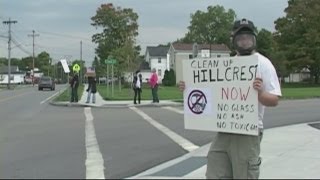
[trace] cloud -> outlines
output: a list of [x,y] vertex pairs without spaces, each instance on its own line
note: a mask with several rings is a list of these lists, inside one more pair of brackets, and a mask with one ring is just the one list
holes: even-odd
[[139,29],[139,33],[138,40],[143,44],[160,44],[160,43],[164,44],[177,40],[178,37],[182,38],[186,32],[187,31],[178,28],[168,27],[147,27]]
[[[56,59],[65,54],[69,54],[76,58],[80,58],[80,40],[84,39],[83,54],[84,59],[92,60],[95,55],[94,50],[95,45],[90,42],[92,35],[97,32],[91,25],[91,17],[95,15],[97,9],[104,3],[111,3],[122,8],[132,8],[139,16],[139,35],[136,41],[141,45],[142,49],[141,54],[144,54],[145,47],[151,45],[166,44],[184,36],[190,23],[190,15],[198,10],[205,11],[208,6],[222,5],[226,9],[233,9],[240,18],[245,17],[253,21],[259,29],[264,28],[273,31],[274,27],[273,22],[278,18],[284,16],[283,10],[287,5],[287,0],[248,0],[244,1],[234,0],[160,0],[108,0],[107,2],[104,0],[36,0],[8,0],[4,1],[0,1],[0,16],[1,20],[6,20],[10,17],[19,22],[12,26],[12,30],[18,38],[19,42],[23,44],[26,48],[30,49],[31,38],[27,36],[33,29],[41,35],[37,39],[37,43],[43,46],[42,50],[48,49]],[[7,40],[0,37],[0,56],[7,56]],[[14,57],[22,57],[27,55],[14,48],[12,55]],[[0,25],[0,35],[7,34],[8,26]],[[73,39],[63,36],[54,36],[44,32],[63,34],[68,36],[72,35]]]

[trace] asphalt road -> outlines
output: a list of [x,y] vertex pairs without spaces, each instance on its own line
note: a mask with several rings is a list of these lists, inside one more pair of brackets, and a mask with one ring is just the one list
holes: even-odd
[[[98,167],[93,163],[98,162],[100,156],[95,156],[101,153],[104,168],[103,173],[105,178],[125,178],[139,173],[161,163],[178,157],[189,152],[178,142],[182,139],[196,146],[202,146],[210,142],[215,133],[208,132],[185,130],[183,123],[183,115],[163,108],[151,107],[137,108],[147,115],[143,117],[133,109],[124,108],[120,109],[106,109],[94,108],[90,109],[91,115],[87,116],[84,108],[78,107],[64,107],[52,106],[47,103],[48,98],[58,91],[38,91],[36,87],[30,87],[12,91],[0,90],[0,178],[87,178],[89,173],[88,169],[92,168],[94,173]],[[265,127],[269,128],[299,123],[320,121],[320,98],[311,100],[281,101],[277,108],[267,108],[264,121]],[[99,151],[95,151],[93,156],[87,155],[87,151],[96,146]],[[90,144],[89,138],[97,139],[97,144]],[[88,128],[88,123],[93,123],[94,131]],[[160,131],[156,123],[163,126],[163,131]],[[175,109],[183,110],[182,106]],[[168,134],[174,134],[170,139]],[[93,161],[86,162],[91,157]],[[57,89],[64,88],[58,85]],[[87,138],[88,133],[92,135]]]

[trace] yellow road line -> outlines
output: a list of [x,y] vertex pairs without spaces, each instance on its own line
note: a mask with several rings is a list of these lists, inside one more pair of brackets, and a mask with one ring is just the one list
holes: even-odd
[[24,95],[33,93],[35,91],[31,91],[31,92],[24,93],[13,96],[8,97],[0,100],[0,102],[5,102],[5,101],[13,99]]

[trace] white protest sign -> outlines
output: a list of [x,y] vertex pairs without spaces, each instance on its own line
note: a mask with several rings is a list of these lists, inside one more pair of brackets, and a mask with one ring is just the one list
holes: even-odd
[[65,59],[61,59],[60,61],[64,70],[65,73],[70,73],[70,71],[69,67],[67,63],[67,60]]
[[250,56],[221,58],[199,58],[187,60],[183,60],[183,78],[186,85],[186,89],[184,93],[184,111],[185,129],[214,131],[241,134],[258,135],[258,98],[257,91],[253,89],[253,82],[257,74],[258,68],[258,58],[255,54]]

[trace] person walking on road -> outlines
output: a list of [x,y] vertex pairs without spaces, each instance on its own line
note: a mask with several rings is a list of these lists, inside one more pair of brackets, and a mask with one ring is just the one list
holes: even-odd
[[86,103],[90,103],[91,96],[92,94],[92,103],[95,103],[96,98],[95,96],[97,89],[96,85],[96,81],[95,77],[88,77],[88,87],[86,91],[88,92],[87,99]]
[[137,70],[139,71],[136,71],[133,79],[133,83],[134,97],[134,104],[137,104],[137,96],[138,98],[138,103],[141,104],[141,100],[142,86],[142,75],[138,73],[141,71]]
[[70,84],[71,90],[71,98],[70,102],[78,102],[78,93],[79,81],[78,72],[74,72],[74,74]]
[[158,92],[158,75],[156,74],[156,70],[154,67],[152,70],[152,74],[149,80],[149,83],[151,87],[153,100],[153,103],[159,103]]
[[[254,55],[258,56],[258,73],[253,83],[253,87],[258,93],[258,104],[259,136],[226,133],[218,132],[213,141],[207,156],[207,166],[206,177],[209,179],[220,179],[224,178],[237,179],[259,179],[261,161],[260,154],[260,145],[263,133],[263,125],[262,121],[263,119],[265,106],[277,106],[279,98],[282,95],[276,71],[270,60],[262,55],[256,52],[256,36],[254,24],[250,21],[246,19],[241,20],[235,21],[232,32],[232,42],[238,56],[247,56]],[[180,80],[179,85],[180,90],[182,91],[186,88],[184,82]]]

